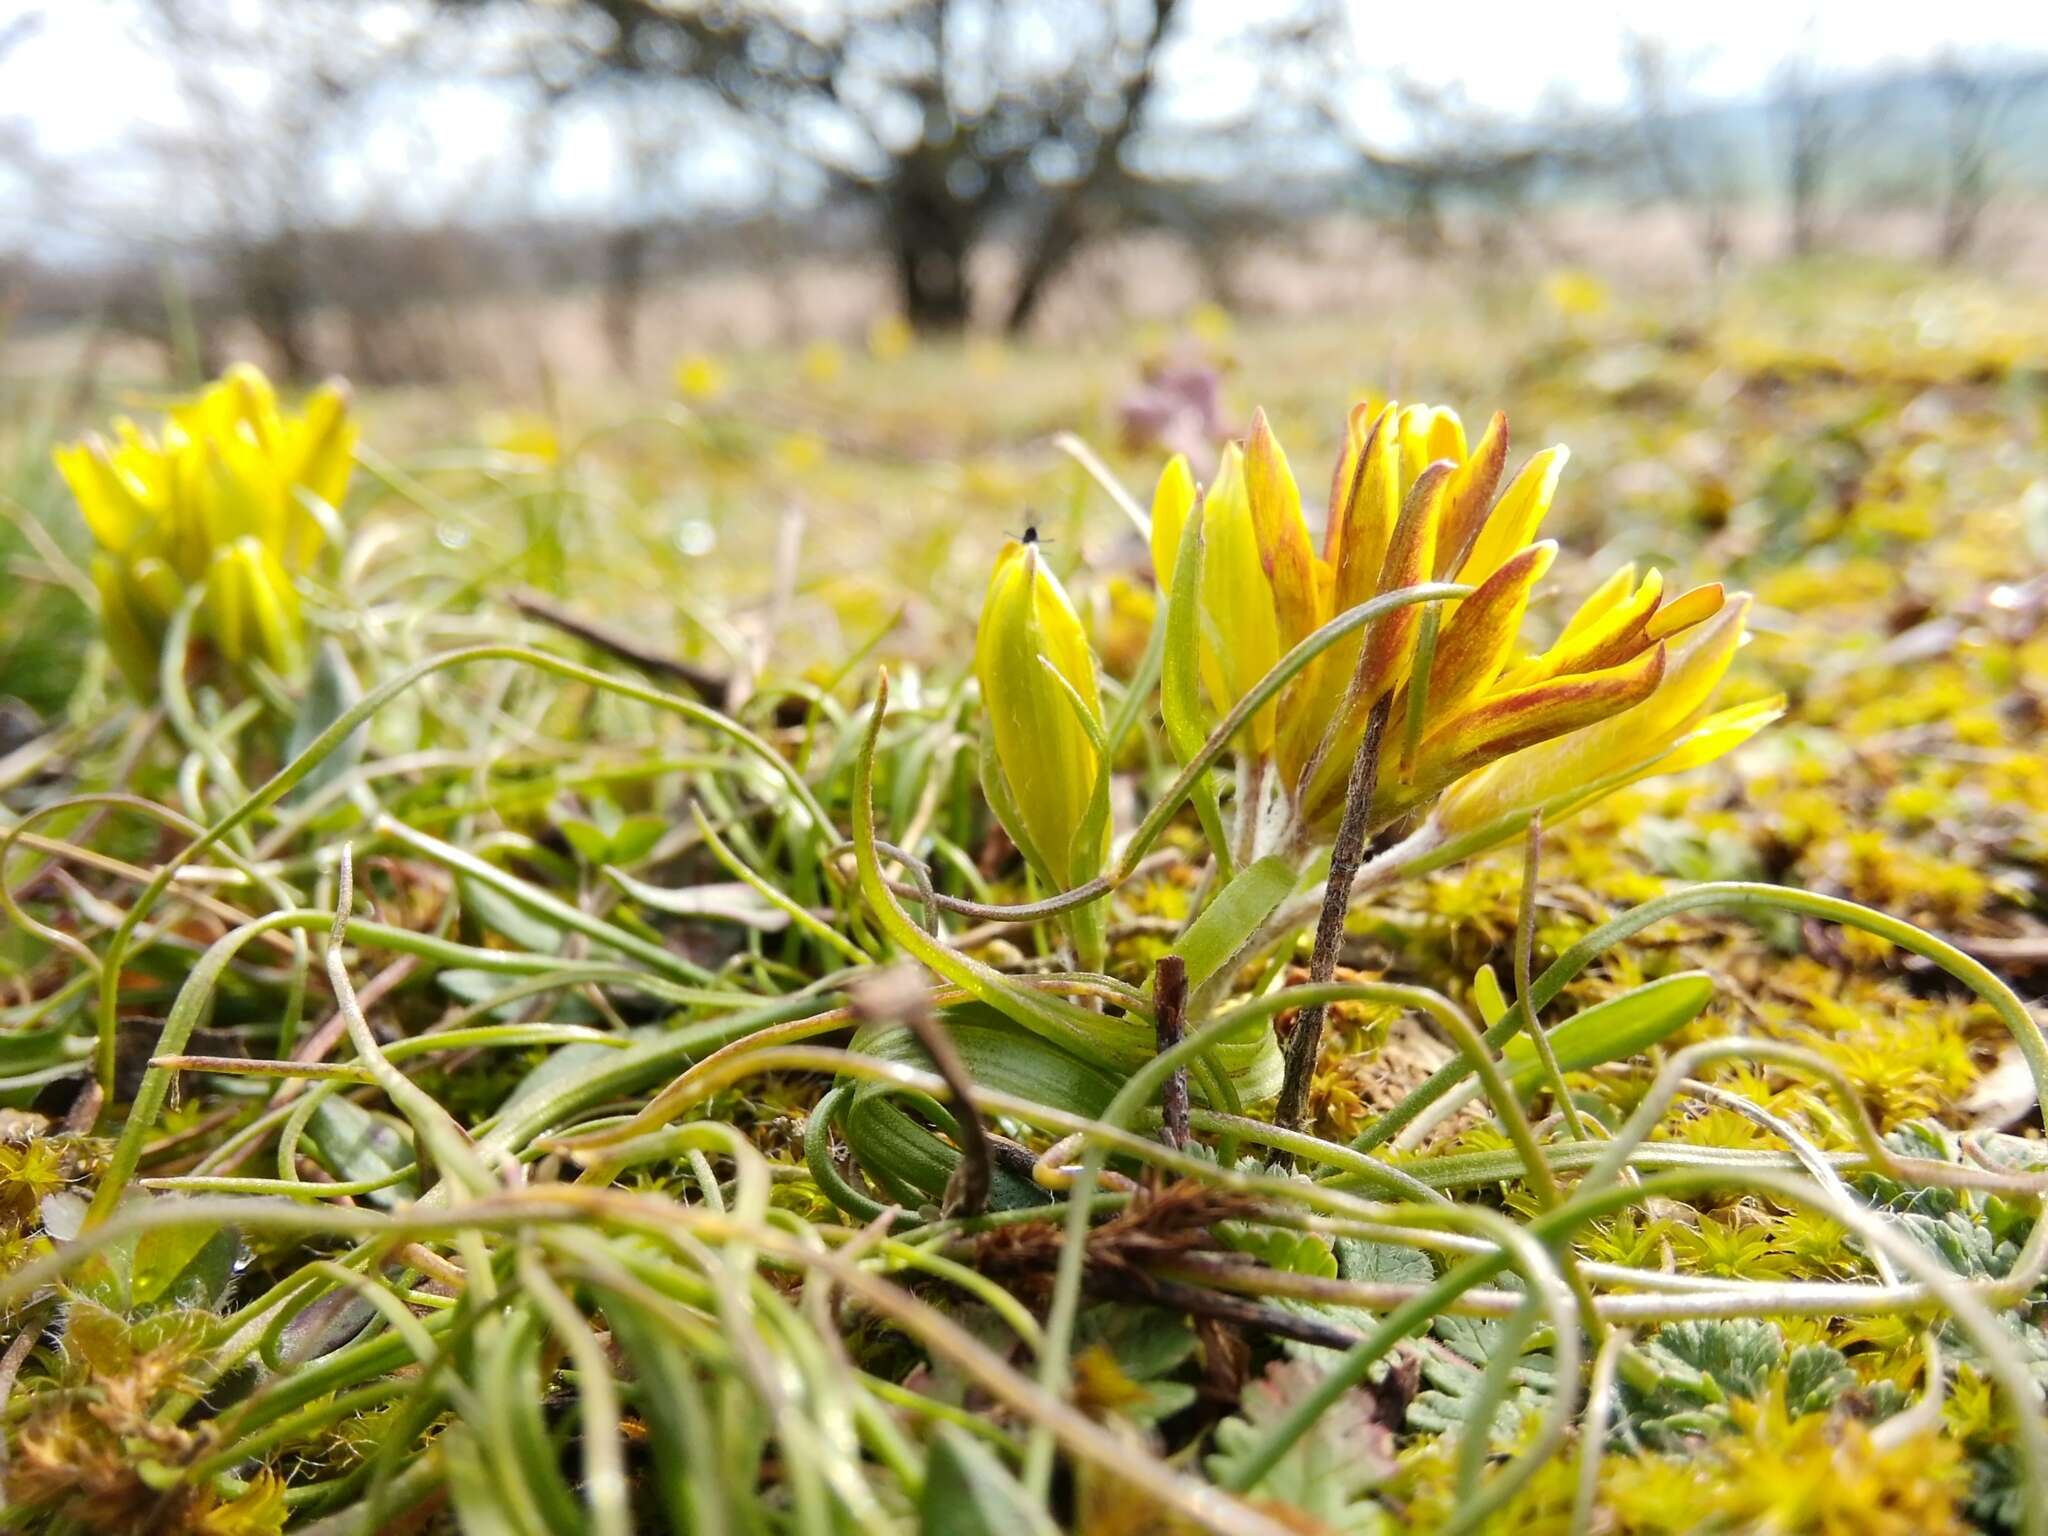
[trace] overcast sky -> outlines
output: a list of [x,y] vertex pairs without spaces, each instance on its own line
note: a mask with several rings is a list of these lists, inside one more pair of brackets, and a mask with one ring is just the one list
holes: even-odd
[[[1645,30],[1700,63],[1693,84],[1707,95],[1738,97],[1756,92],[1787,55],[1808,50],[1827,67],[1847,71],[1927,59],[1946,48],[2048,54],[2048,5],[2010,0],[1719,0],[1704,4],[1659,0],[1468,0],[1454,11],[1375,0],[1353,0],[1360,53],[1368,65],[1383,63],[1425,84],[1458,87],[1473,102],[1507,114],[1536,106],[1546,93],[1563,93],[1589,106],[1614,105],[1625,96],[1620,43],[1630,28]],[[41,152],[76,167],[83,197],[119,206],[120,149],[142,131],[175,131],[183,112],[171,72],[133,27],[133,0],[0,0],[0,30],[21,13],[41,15],[38,33],[0,65],[0,127],[28,125]],[[391,183],[376,167],[412,169],[423,141],[432,141],[434,177],[411,188],[412,214],[439,211],[426,204],[487,183],[489,166],[504,164],[503,149],[516,130],[512,107],[473,87],[444,94],[364,148],[365,177]],[[573,130],[539,199],[557,212],[602,208],[614,192],[617,159],[596,132]],[[1186,24],[1195,38],[1227,32],[1236,0],[1197,0]],[[1398,136],[1400,119],[1394,108],[1364,99],[1357,112],[1365,127]],[[715,155],[703,172],[713,180],[751,174],[744,168],[719,169]],[[254,8],[291,0],[247,0]],[[0,185],[0,218],[8,195]]]

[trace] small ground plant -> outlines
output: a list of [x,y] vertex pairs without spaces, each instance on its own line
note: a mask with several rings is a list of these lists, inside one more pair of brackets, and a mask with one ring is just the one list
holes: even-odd
[[[78,1532],[822,1533],[2048,1530],[2048,1148],[1954,1113],[2001,1052],[2031,1117],[2048,1079],[2037,1015],[1972,950],[1987,902],[1955,846],[1859,844],[1857,777],[1812,732],[1912,704],[1781,647],[1802,604],[1761,533],[1729,560],[1757,596],[1541,537],[1565,491],[1563,447],[1522,455],[1498,413],[1472,442],[1452,409],[1370,400],[1343,416],[1327,497],[1308,495],[1264,414],[1202,464],[1167,458],[1147,509],[1078,443],[1068,511],[1000,544],[977,616],[918,652],[881,621],[806,668],[775,666],[806,534],[792,516],[765,604],[686,604],[718,666],[617,621],[594,566],[698,556],[694,517],[634,545],[578,462],[604,446],[526,423],[469,457],[385,458],[339,387],[292,406],[243,368],[165,413],[56,450],[79,536],[15,520],[98,622],[63,708],[0,761],[0,888],[10,992],[0,1007],[4,1526]],[[685,434],[692,462],[765,484],[847,450],[799,436],[766,448],[704,399],[648,428]],[[2019,864],[2043,857],[2023,757],[1995,722],[1943,790],[1976,795]],[[1681,777],[1742,749],[1762,833]],[[2010,628],[1986,689],[2025,693],[2047,642]],[[1933,817],[1927,780],[1893,767],[1883,815]],[[1136,559],[1085,559],[1081,530],[1108,524]],[[1745,678],[1736,655],[1753,629],[1769,664]],[[1582,597],[1553,620],[1546,582]]]

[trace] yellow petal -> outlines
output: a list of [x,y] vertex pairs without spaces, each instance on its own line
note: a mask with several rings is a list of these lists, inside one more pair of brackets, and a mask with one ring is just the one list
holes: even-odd
[[[1203,504],[1204,555],[1202,574],[1202,611],[1206,678],[1218,713],[1226,712],[1268,672],[1282,653],[1271,585],[1267,581],[1250,510],[1242,456],[1234,443],[1227,448]],[[1268,750],[1274,738],[1275,708],[1269,704],[1254,716],[1251,734],[1255,750]]]
[[93,438],[58,448],[52,457],[71,491],[89,530],[100,547],[116,554],[125,553],[152,519],[138,486],[122,473],[103,442]]
[[1532,542],[1551,505],[1561,473],[1570,453],[1562,445],[1544,449],[1529,461],[1500,496],[1475,541],[1456,580],[1475,586],[1485,581],[1519,550]]
[[[1423,739],[1414,777],[1424,792],[1488,763],[1605,721],[1651,698],[1666,673],[1667,655],[1661,646],[1611,669],[1544,680],[1528,687],[1490,695],[1440,725]],[[1591,761],[1585,765],[1587,778],[1599,777],[1604,770]]]
[[1601,601],[1597,615],[1587,619],[1588,608],[1582,608],[1551,648],[1511,670],[1503,685],[1520,687],[1545,679],[1595,671],[1616,666],[1645,650],[1652,643],[1645,634],[1662,592],[1662,574],[1653,568],[1638,585],[1614,602]]
[[1660,684],[1649,697],[1625,711],[1562,738],[1531,747],[1459,779],[1447,790],[1436,814],[1452,832],[1470,832],[1506,817],[1569,796],[1573,790],[1605,781],[1610,787],[1661,768],[1657,765],[1674,743],[1703,726],[1708,702],[1740,643],[1750,599],[1738,594],[1711,619],[1690,631],[1678,644],[1660,647],[1668,653]]
[[1468,455],[1462,423],[1454,411],[1441,407],[1414,405],[1402,409],[1399,416],[1398,442],[1404,495],[1427,467],[1435,462],[1448,462],[1455,466],[1462,464]]
[[1162,470],[1152,498],[1150,544],[1156,581],[1162,592],[1170,590],[1181,537],[1196,500],[1197,489],[1185,455],[1175,454]]
[[1680,772],[1716,760],[1741,745],[1784,714],[1787,699],[1781,694],[1711,714],[1679,739],[1672,749],[1646,768],[1641,777]]
[[1472,454],[1461,462],[1448,490],[1435,563],[1436,579],[1447,580],[1466,563],[1494,505],[1509,448],[1506,414],[1496,411]]
[[332,508],[339,509],[347,493],[358,430],[349,413],[349,395],[345,383],[330,380],[309,398],[304,411],[292,428],[290,450],[283,469],[287,481],[303,488]]
[[1285,651],[1314,630],[1319,622],[1313,550],[1303,516],[1297,482],[1262,410],[1256,412],[1244,452],[1244,471],[1249,505],[1263,565],[1271,590],[1281,647]]
[[[1395,438],[1394,407],[1388,406],[1367,426],[1350,458],[1341,496],[1333,492],[1332,517],[1326,533],[1325,558],[1335,570],[1333,614],[1347,611],[1375,595],[1400,509],[1399,454]],[[1360,416],[1355,411],[1350,421],[1354,432],[1359,428]]]
[[[1381,595],[1427,581],[1433,568],[1437,530],[1453,472],[1449,465],[1439,460],[1424,470],[1411,489],[1389,545],[1378,588]],[[1399,686],[1411,661],[1422,607],[1410,604],[1387,615],[1373,625],[1367,639],[1366,690],[1360,704],[1370,705],[1385,688]]]
[[1435,721],[1487,689],[1496,680],[1517,639],[1533,587],[1550,569],[1559,546],[1548,539],[1520,551],[1469,598],[1460,602],[1440,634],[1431,674],[1426,719]]
[[1647,638],[1653,641],[1669,638],[1715,615],[1724,603],[1724,589],[1720,583],[1710,583],[1692,589],[1662,604],[1651,617],[1645,631]]

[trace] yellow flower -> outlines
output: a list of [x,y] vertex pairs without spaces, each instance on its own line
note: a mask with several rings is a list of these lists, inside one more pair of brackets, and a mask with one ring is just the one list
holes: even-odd
[[887,314],[876,318],[868,329],[867,342],[870,355],[877,361],[890,362],[902,358],[911,350],[915,339],[913,329],[901,315]]
[[1569,318],[1587,317],[1600,314],[1608,307],[1609,297],[1606,287],[1596,276],[1583,270],[1566,268],[1554,271],[1545,278],[1542,286],[1545,299],[1559,315]]
[[139,692],[153,692],[158,654],[171,617],[195,585],[207,588],[194,625],[232,662],[258,657],[283,670],[296,670],[301,653],[299,604],[293,578],[318,558],[348,484],[356,438],[345,386],[332,382],[314,393],[299,414],[285,415],[264,375],[245,364],[171,411],[154,439],[125,418],[115,421],[113,443],[95,436],[57,448],[54,458],[98,547],[91,565],[109,646]]
[[[1676,772],[1714,760],[1743,743],[1782,713],[1783,698],[1770,698],[1714,712],[1710,700],[1742,639],[1750,599],[1745,595],[1720,603],[1718,589],[1695,589],[1715,594],[1714,613],[1688,622],[1688,601],[1692,612],[1708,606],[1692,594],[1659,608],[1644,627],[1637,661],[1532,687],[1604,686],[1626,701],[1617,709],[1606,709],[1594,720],[1501,757],[1451,783],[1435,812],[1436,823],[1447,836],[1464,836],[1502,825],[1509,836],[1536,810],[1552,821],[1626,784],[1654,774]],[[1607,682],[1621,674],[1636,678],[1626,690]],[[1569,628],[1552,652],[1568,645]],[[1683,630],[1683,639],[1672,644],[1672,631]],[[1657,615],[1674,614],[1661,628]]]
[[827,455],[827,445],[821,438],[809,433],[792,433],[781,438],[777,445],[777,456],[783,468],[794,475],[808,475],[822,465]]
[[1188,328],[1195,338],[1211,348],[1218,348],[1227,343],[1233,330],[1233,321],[1227,309],[1213,302],[1206,302],[1196,306],[1188,315]]
[[714,400],[724,393],[726,386],[725,369],[718,359],[706,354],[689,354],[677,361],[674,377],[677,390],[684,400],[701,403]]
[[550,422],[541,417],[519,414],[497,414],[484,419],[481,434],[490,446],[502,453],[525,459],[540,467],[552,466],[561,460],[561,446],[558,433]]
[[841,349],[830,341],[820,340],[807,347],[802,354],[800,365],[804,378],[811,383],[820,385],[829,384],[837,380],[844,371],[845,357]]
[[983,607],[976,644],[976,669],[990,726],[993,761],[983,769],[992,805],[1024,856],[1052,886],[1061,890],[1094,878],[1107,855],[1109,831],[1106,807],[1097,803],[1101,711],[1094,659],[1080,620],[1060,583],[1045,566],[1036,540],[1008,541],[1000,552]]
[[1667,595],[1660,573],[1624,567],[1595,590],[1547,651],[1518,655],[1518,634],[1533,590],[1555,561],[1556,545],[1535,541],[1568,455],[1564,447],[1545,448],[1508,479],[1508,423],[1499,413],[1471,446],[1458,415],[1442,406],[1355,406],[1332,480],[1322,554],[1313,552],[1295,478],[1262,413],[1243,444],[1225,448],[1214,485],[1199,496],[1184,459],[1169,462],[1153,499],[1152,550],[1157,579],[1169,587],[1184,528],[1201,504],[1200,673],[1219,716],[1245,697],[1294,645],[1334,618],[1376,597],[1427,582],[1456,582],[1475,589],[1431,620],[1420,605],[1397,609],[1327,648],[1247,724],[1248,746],[1275,765],[1296,825],[1326,832],[1341,812],[1350,765],[1375,705],[1385,701],[1390,719],[1370,821],[1375,828],[1421,812],[1448,790],[1443,814],[1464,831],[1543,806],[1552,817],[1575,806],[1570,792],[1709,760],[1760,728],[1777,711],[1775,702],[1710,716],[1706,704],[1740,640],[1749,599],[1726,600],[1718,584]]

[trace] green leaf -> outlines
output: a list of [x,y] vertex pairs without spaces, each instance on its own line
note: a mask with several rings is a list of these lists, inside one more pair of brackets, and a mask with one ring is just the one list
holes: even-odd
[[1429,1257],[1420,1250],[1398,1244],[1355,1238],[1337,1238],[1334,1245],[1339,1274],[1347,1281],[1359,1282],[1427,1285],[1435,1279],[1435,1272]]
[[1217,1223],[1213,1230],[1215,1237],[1231,1250],[1255,1256],[1270,1269],[1320,1278],[1336,1278],[1339,1273],[1338,1262],[1328,1241],[1312,1233],[1248,1222],[1231,1220]]
[[[979,1004],[945,1010],[946,1029],[972,1080],[980,1086],[1080,1114],[1100,1115],[1114,1095],[1118,1083],[1112,1076]],[[902,1092],[886,1082],[865,1082],[855,1089],[843,1126],[848,1147],[862,1168],[885,1184],[905,1185],[931,1199],[940,1198],[958,1161],[958,1151],[904,1108]],[[874,1024],[859,1030],[850,1045],[856,1053],[929,1071],[929,1056],[913,1032],[899,1024]],[[997,1210],[1049,1203],[1050,1195],[1022,1175],[999,1166],[995,1170],[990,1202]]]
[[607,832],[593,821],[570,817],[557,817],[555,825],[582,861],[593,866],[607,862],[611,849],[611,840]]
[[1685,1320],[1661,1327],[1645,1352],[1668,1362],[1673,1360],[1711,1380],[1727,1395],[1753,1399],[1762,1395],[1770,1376],[1784,1358],[1783,1336],[1775,1326],[1758,1318]]
[[216,1310],[227,1295],[241,1245],[232,1228],[189,1225],[154,1228],[96,1250],[74,1271],[71,1286],[79,1295],[125,1317],[161,1310]]
[[561,931],[482,881],[458,874],[457,884],[463,909],[483,928],[501,935],[520,948],[535,953],[548,954],[558,952],[562,942]]
[[[1343,1394],[1273,1466],[1244,1491],[1251,1500],[1301,1514],[1304,1528],[1325,1530],[1345,1536],[1375,1536],[1392,1528],[1388,1515],[1370,1494],[1393,1470],[1391,1432],[1377,1420],[1372,1397],[1354,1389]],[[1205,1467],[1215,1482],[1232,1487],[1234,1475],[1289,1409],[1314,1387],[1324,1373],[1320,1365],[1307,1359],[1290,1359],[1270,1365],[1263,1377],[1247,1385],[1242,1395],[1240,1415],[1221,1422],[1215,1432],[1215,1449]]]
[[[1703,971],[1688,971],[1659,979],[1591,1007],[1549,1030],[1547,1035],[1562,1070],[1581,1071],[1637,1055],[1694,1021],[1715,996],[1712,978]],[[1511,1083],[1518,1092],[1530,1092],[1542,1083],[1543,1070],[1532,1042],[1519,1033],[1502,1050]]]
[[1827,1412],[1843,1394],[1856,1388],[1859,1381],[1842,1353],[1829,1345],[1813,1344],[1796,1349],[1786,1362],[1785,1395],[1788,1411],[1795,1416]]
[[1294,865],[1277,853],[1261,859],[1240,872],[1218,894],[1185,933],[1178,948],[1186,962],[1190,987],[1197,987],[1237,954],[1267,917],[1292,893],[1298,878]]
[[[296,759],[323,733],[362,699],[362,688],[339,642],[328,638],[319,647],[301,706],[288,738],[286,760]],[[323,758],[313,765],[286,797],[288,804],[312,798],[325,786],[350,772],[359,764],[367,738],[367,723],[351,731]]]
[[1473,1000],[1484,1027],[1491,1029],[1506,1013],[1507,1003],[1493,968],[1490,964],[1480,966],[1474,978]]
[[[1165,638],[1161,677],[1161,710],[1168,741],[1177,761],[1185,765],[1199,754],[1205,742],[1200,674],[1200,589],[1203,554],[1203,520],[1198,510],[1189,517],[1181,538],[1165,615]],[[1228,842],[1213,785],[1205,772],[1194,783],[1189,793],[1217,864],[1217,879],[1227,883],[1233,875]]]
[[743,882],[715,882],[680,888],[666,888],[641,881],[608,864],[601,872],[636,902],[666,914],[731,922],[762,932],[780,932],[790,925],[790,916]]
[[[310,1117],[306,1134],[320,1163],[343,1184],[383,1179],[416,1161],[410,1134],[387,1117],[377,1115],[348,1099],[336,1096],[323,1099]],[[418,1180],[410,1177],[360,1197],[389,1210],[418,1198]]]
[[1055,1536],[1055,1528],[1037,1502],[1022,1488],[990,1450],[955,1426],[942,1423],[934,1433],[919,1510],[918,1536]]
[[646,856],[669,828],[670,823],[666,817],[649,813],[638,813],[625,817],[611,833],[609,862],[620,864],[633,864]]
[[[1440,1433],[1463,1429],[1473,1415],[1484,1373],[1509,1330],[1503,1321],[1445,1315],[1437,1318],[1431,1330],[1448,1350],[1424,1350],[1422,1374],[1429,1386],[1409,1405],[1408,1426]],[[1540,1412],[1554,1387],[1554,1364],[1546,1353],[1521,1355],[1512,1369],[1507,1390],[1492,1419],[1490,1441],[1496,1447],[1515,1441],[1532,1416]]]

